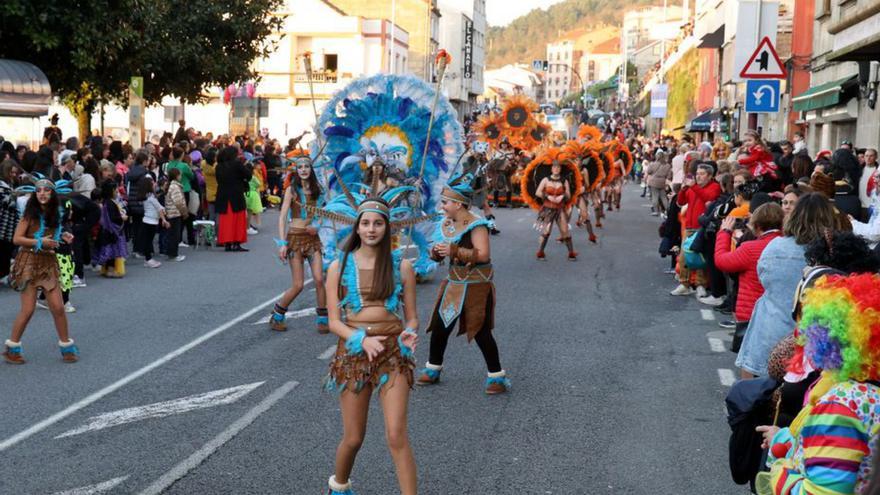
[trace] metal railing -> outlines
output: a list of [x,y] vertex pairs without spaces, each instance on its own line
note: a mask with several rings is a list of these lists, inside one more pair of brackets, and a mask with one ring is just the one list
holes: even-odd
[[[338,81],[338,77],[336,73],[324,72],[312,72],[312,82],[317,83],[335,83]],[[295,83],[308,83],[308,75],[304,72],[297,72],[293,74]]]

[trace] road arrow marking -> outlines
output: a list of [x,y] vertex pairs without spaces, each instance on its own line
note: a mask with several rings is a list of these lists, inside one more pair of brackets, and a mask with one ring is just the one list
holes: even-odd
[[95,431],[125,424],[149,419],[165,417],[172,415],[234,403],[261,385],[266,382],[256,382],[250,384],[219,390],[178,399],[110,412],[89,418],[87,424],[58,435],[56,439],[77,435],[91,431]]
[[146,374],[231,328],[260,311],[278,299],[283,294],[279,294],[206,333],[149,364],[144,366],[109,385],[93,393],[60,411],[16,434],[0,442],[0,452],[5,450],[38,433],[80,410],[92,404]]
[[122,483],[130,477],[128,475],[116,478],[97,484],[54,493],[53,495],[90,495],[102,493],[111,490]]
[[[295,319],[316,314],[316,309],[313,307],[295,311],[288,311],[286,314],[286,319]],[[268,315],[253,323],[252,325],[263,325],[268,323],[272,315]]]
[[735,383],[736,379],[734,374],[732,370],[728,369],[718,369],[717,372],[722,385],[726,387],[730,387]]
[[337,345],[333,345],[320,354],[318,357],[319,360],[324,360],[328,359],[335,354],[335,353],[337,349]]
[[215,452],[234,437],[285,396],[300,383],[291,380],[274,391],[265,399],[196,452],[186,459],[175,466],[151,485],[141,492],[141,495],[158,495],[162,493],[169,487],[197,467]]

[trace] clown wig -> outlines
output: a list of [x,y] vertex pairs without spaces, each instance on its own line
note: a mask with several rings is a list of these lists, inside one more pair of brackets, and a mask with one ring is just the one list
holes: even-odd
[[798,333],[798,344],[802,347],[803,355],[815,368],[822,369],[832,374],[836,380],[880,381],[880,276],[872,274],[862,274],[849,276],[825,276],[812,288],[805,292],[802,313]]

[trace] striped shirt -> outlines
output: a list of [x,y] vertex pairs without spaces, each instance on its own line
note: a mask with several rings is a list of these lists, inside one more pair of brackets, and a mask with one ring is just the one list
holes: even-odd
[[779,495],[829,495],[858,494],[868,482],[873,458],[876,454],[878,432],[880,432],[880,386],[852,381],[847,381],[835,385],[818,401],[806,419],[799,436],[794,441],[793,454],[788,458],[781,460],[781,469],[776,469],[772,479],[773,493]]

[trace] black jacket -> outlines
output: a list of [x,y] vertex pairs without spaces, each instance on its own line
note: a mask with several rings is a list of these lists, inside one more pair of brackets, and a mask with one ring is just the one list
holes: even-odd
[[239,212],[246,209],[245,195],[248,190],[248,183],[251,177],[252,173],[243,165],[239,159],[219,163],[216,168],[217,192],[215,204],[217,214],[227,213],[227,204],[231,205],[231,212]]

